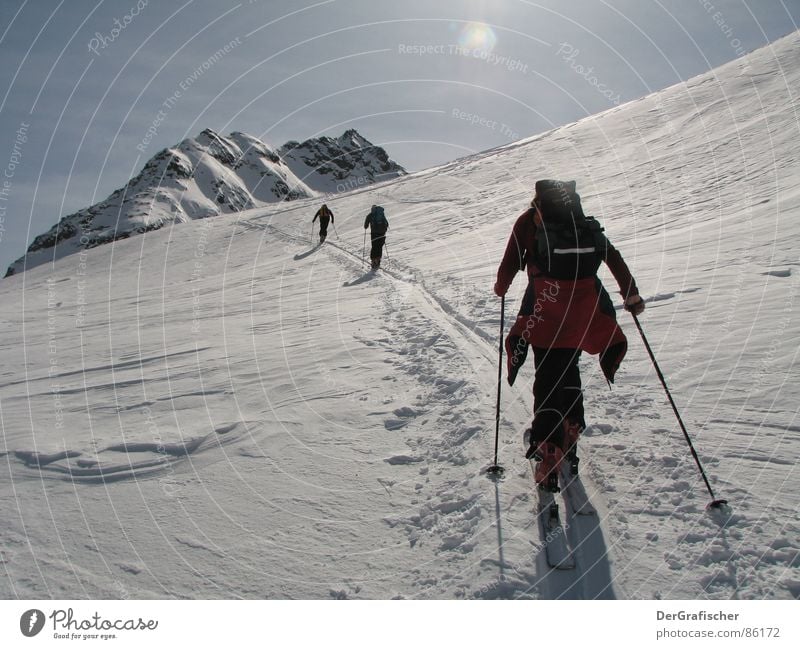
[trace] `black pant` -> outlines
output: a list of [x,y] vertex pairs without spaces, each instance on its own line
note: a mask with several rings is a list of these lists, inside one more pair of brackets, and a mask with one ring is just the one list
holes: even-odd
[[381,232],[371,231],[371,244],[370,259],[381,259],[382,255],[382,251],[385,241],[385,231]]
[[327,230],[329,222],[329,218],[320,217],[320,229],[319,233],[321,238],[325,237],[327,234]]
[[533,390],[534,396],[534,417],[532,429],[532,442],[537,443],[547,441],[563,449],[565,441],[562,420],[567,419],[578,422],[585,427],[579,363],[581,350],[559,348],[549,349],[534,347],[535,375]]

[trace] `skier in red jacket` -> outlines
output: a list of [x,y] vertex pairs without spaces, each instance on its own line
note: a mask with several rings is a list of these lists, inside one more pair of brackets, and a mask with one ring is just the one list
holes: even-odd
[[584,215],[574,181],[541,180],[536,183],[536,192],[530,208],[517,219],[498,270],[494,292],[499,296],[505,295],[517,272],[526,268],[529,282],[519,313],[505,343],[508,359],[508,382],[512,384],[527,355],[529,345],[533,347],[535,369],[534,392],[534,415],[526,457],[538,460],[534,478],[542,489],[558,491],[558,468],[566,456],[575,475],[578,467],[576,448],[578,437],[585,427],[581,381],[578,362],[582,351],[598,355],[604,376],[611,384],[627,349],[627,339],[617,324],[613,303],[596,275],[601,262],[608,265],[620,288],[625,309],[639,315],[645,306],[628,267],[620,254],[603,235],[603,229],[595,219]]

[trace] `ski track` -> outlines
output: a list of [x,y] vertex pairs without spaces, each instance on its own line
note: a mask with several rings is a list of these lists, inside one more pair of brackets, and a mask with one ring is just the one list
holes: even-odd
[[[485,423],[494,405],[496,378],[497,341],[427,288],[413,269],[386,259],[376,278],[369,270],[366,275],[395,285],[383,300],[387,337],[376,342],[363,340],[363,344],[380,347],[389,364],[418,382],[422,391],[414,405],[393,411],[396,417],[383,420],[386,430],[400,430],[425,412],[440,410],[447,412],[433,420],[423,419],[424,428],[442,432],[440,441],[421,436],[408,442],[415,454],[394,456],[383,460],[391,465],[425,464],[419,474],[437,473],[442,462],[469,468],[482,465],[490,437],[481,425],[469,425],[470,418]],[[533,565],[510,564],[484,557],[480,564],[499,568],[499,573],[469,593],[458,587],[458,578],[426,575],[411,582],[421,596],[443,589],[453,595],[489,598],[546,597],[550,599],[607,599],[615,596],[602,520],[595,516],[587,521],[570,515],[565,526],[579,563],[574,571],[553,570],[546,564],[537,520],[535,488],[528,483],[524,499],[511,498],[512,507],[522,505],[522,512],[514,514],[531,519],[514,534],[525,539]],[[464,480],[448,481],[426,500],[415,514],[407,517],[388,517],[385,522],[392,527],[402,526],[412,548],[423,538],[437,543],[440,554],[472,554],[479,538],[492,530],[485,520],[492,516],[486,503],[481,504],[490,485],[484,474]],[[329,239],[323,248],[340,257],[355,271],[364,266],[356,253]],[[500,483],[495,483],[497,497],[494,509],[494,526],[501,529],[504,515],[500,505]],[[284,240],[302,244],[296,237],[270,224],[266,229]],[[471,440],[482,443],[482,448],[468,450],[464,445]],[[524,421],[528,418],[527,403],[518,408]],[[503,541],[493,544],[501,557],[504,552]],[[384,379],[391,382],[395,372],[391,372]],[[424,492],[419,482],[414,489]],[[443,564],[453,563],[443,556]],[[453,375],[468,377],[454,380]]]

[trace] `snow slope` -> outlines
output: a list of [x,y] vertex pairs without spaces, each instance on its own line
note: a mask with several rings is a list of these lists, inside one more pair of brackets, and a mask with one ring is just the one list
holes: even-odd
[[138,175],[103,201],[62,219],[49,230],[35,238],[25,255],[9,266],[6,276],[100,245],[159,229],[168,224],[206,218],[253,208],[276,202],[316,197],[323,193],[339,193],[405,174],[404,169],[391,160],[382,148],[372,144],[351,128],[338,138],[324,136],[299,143],[291,140],[276,151],[257,138],[238,131],[224,137],[209,129],[204,129],[197,138],[187,138],[177,145],[161,151],[148,161]]
[[[797,317],[800,167],[797,156],[800,34],[794,35],[692,81],[537,137],[331,199],[337,229],[321,248],[312,248],[310,220],[319,201],[301,200],[173,226],[62,259],[0,282],[0,431],[1,595],[5,597],[436,598],[797,598],[800,594],[797,358],[800,321]],[[532,367],[525,367],[513,390],[504,386],[499,455],[507,476],[495,484],[482,473],[493,452],[499,301],[490,290],[513,221],[529,201],[534,180],[543,177],[576,178],[586,211],[599,217],[632,269],[649,304],[642,321],[719,497],[729,498],[734,512],[728,521],[705,512],[708,497],[630,319],[619,312],[631,348],[613,391],[606,387],[594,358],[582,360],[589,426],[582,444],[584,484],[599,518],[569,521],[568,534],[578,546],[577,570],[548,571],[533,512],[536,502],[520,435],[530,416]],[[384,205],[391,224],[385,269],[373,276],[363,269],[363,218],[372,202]],[[513,314],[525,283],[518,277],[507,310]]]

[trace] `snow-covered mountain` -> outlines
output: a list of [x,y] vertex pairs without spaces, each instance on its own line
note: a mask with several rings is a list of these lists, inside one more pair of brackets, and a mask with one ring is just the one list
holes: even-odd
[[63,218],[49,230],[35,238],[25,255],[9,266],[6,277],[76,252],[158,229],[173,222],[182,222],[250,209],[271,203],[318,196],[322,193],[338,193],[404,175],[405,170],[389,158],[387,153],[352,129],[337,138],[324,136],[299,143],[290,141],[275,151],[257,138],[237,131],[225,137],[207,128],[197,138],[187,138],[177,145],[163,150],[150,159],[138,175],[103,201]]
[[[722,67],[648,97],[535,137],[328,200],[337,224],[323,247],[312,246],[309,219],[315,200],[301,199],[151,232],[30,270],[0,283],[0,596],[27,598],[530,598],[797,599],[800,595],[798,364],[800,272],[800,159],[797,155],[800,32]],[[534,512],[537,502],[520,434],[531,418],[531,363],[524,367],[513,388],[503,387],[499,456],[506,478],[493,483],[482,472],[493,457],[500,304],[491,287],[515,217],[528,205],[536,179],[576,179],[585,211],[598,217],[630,266],[649,305],[641,321],[718,496],[730,500],[732,517],[713,516],[704,509],[710,499],[628,314],[617,311],[631,348],[611,390],[592,356],[581,359],[589,427],[580,442],[582,480],[596,516],[565,516],[576,559],[575,570],[549,570]],[[374,202],[383,205],[390,222],[384,266],[376,275],[365,270],[363,217]],[[506,332],[526,283],[519,276],[507,298]],[[602,277],[620,307],[611,274]]]
[[295,175],[314,191],[325,193],[339,193],[364,187],[375,182],[387,180],[404,174],[405,170],[389,158],[383,149],[374,145],[364,138],[356,130],[350,129],[338,138],[323,137],[310,139],[300,143],[293,141],[287,143],[278,150],[278,154]]

